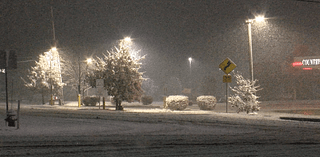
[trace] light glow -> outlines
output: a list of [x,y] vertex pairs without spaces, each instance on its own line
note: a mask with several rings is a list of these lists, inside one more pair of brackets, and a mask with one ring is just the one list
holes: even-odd
[[263,22],[265,18],[263,17],[265,16],[257,16],[256,18],[255,16],[255,21],[259,22]]
[[131,42],[131,38],[129,37],[125,37],[124,40],[126,42]]
[[92,59],[90,58],[89,58],[86,60],[87,64],[91,64],[92,63]]
[[303,70],[312,70],[312,68],[303,68]]
[[302,62],[296,62],[292,63],[293,68],[294,67],[298,66],[302,66],[303,65]]

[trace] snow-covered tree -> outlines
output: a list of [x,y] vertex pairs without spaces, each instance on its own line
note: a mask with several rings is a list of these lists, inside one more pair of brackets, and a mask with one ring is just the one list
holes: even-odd
[[31,90],[36,93],[42,94],[42,100],[44,104],[44,96],[52,93],[53,95],[57,95],[61,96],[62,94],[61,92],[64,85],[62,81],[61,72],[61,66],[60,57],[58,51],[54,49],[52,49],[49,51],[39,55],[39,61],[35,61],[35,66],[31,67],[32,68],[28,70],[27,80],[23,79],[25,83],[25,86],[29,88]]
[[82,58],[78,57],[65,56],[69,59],[65,60],[64,61],[64,70],[63,74],[64,78],[64,83],[71,87],[72,91],[76,92],[75,93],[75,94],[79,94],[78,92],[79,80],[80,82],[80,89],[81,93],[86,91],[91,88],[85,81],[88,73],[88,69],[91,63],[91,60],[89,59],[85,60],[81,60],[81,59]]
[[248,112],[246,113],[252,112],[259,111],[260,107],[259,108],[259,103],[258,98],[259,98],[256,94],[257,90],[258,91],[262,89],[257,89],[261,86],[255,86],[255,82],[256,84],[257,80],[252,81],[248,79],[246,79],[239,73],[234,73],[234,75],[236,79],[237,86],[233,87],[235,88],[230,87],[231,89],[234,93],[235,94],[230,97],[228,97],[228,102],[232,104],[232,107],[238,107],[237,112]]
[[87,81],[93,83],[95,79],[104,79],[104,87],[107,91],[109,96],[113,96],[113,100],[115,101],[116,105],[116,110],[121,110],[123,109],[121,105],[122,101],[126,101],[131,102],[135,100],[140,100],[140,98],[143,93],[141,86],[143,80],[142,73],[138,71],[140,68],[141,63],[138,62],[144,57],[139,59],[135,59],[131,56],[130,52],[130,48],[121,41],[118,47],[115,47],[115,50],[107,51],[103,58],[97,57],[93,62],[93,69],[89,75]]

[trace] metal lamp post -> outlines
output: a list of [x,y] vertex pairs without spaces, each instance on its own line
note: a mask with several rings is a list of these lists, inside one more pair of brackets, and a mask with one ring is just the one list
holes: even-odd
[[190,65],[190,77],[191,75],[191,68],[192,58],[190,57],[188,58]]
[[50,105],[51,105],[55,104],[53,102],[53,89],[52,74],[52,62],[53,56],[52,52],[55,51],[57,51],[56,47],[52,47],[50,51],[49,50],[50,54],[50,94],[51,92],[50,97]]
[[191,85],[192,87],[191,82],[191,71],[192,73],[191,68],[192,58],[190,57],[188,58],[190,67],[189,70],[190,68],[189,77],[189,82],[190,90],[192,88]]
[[260,22],[264,21],[264,17],[262,16],[258,16],[254,19],[250,19],[246,20],[246,23],[248,27],[248,40],[249,48],[250,64],[250,76],[252,81],[254,80],[253,67],[253,61],[252,46],[252,39],[251,28],[251,24],[255,21]]
[[[81,63],[80,59],[81,59],[79,55],[78,62],[79,66],[78,64],[79,70],[79,75],[78,78],[79,76],[78,89],[78,107],[82,106],[81,105]],[[87,64],[87,65],[91,63],[93,61],[91,60],[93,59],[89,58],[85,61]],[[83,94],[84,96],[84,93]]]

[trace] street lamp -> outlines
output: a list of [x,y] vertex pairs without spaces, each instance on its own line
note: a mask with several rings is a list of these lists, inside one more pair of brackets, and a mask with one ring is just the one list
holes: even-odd
[[252,82],[254,80],[253,71],[253,61],[252,46],[252,38],[251,29],[251,25],[254,21],[259,22],[263,22],[265,18],[263,17],[265,16],[259,16],[255,17],[255,19],[250,19],[246,20],[246,24],[248,25],[248,36],[249,48],[250,64],[250,70],[251,78]]
[[190,57],[188,58],[190,67],[189,80],[189,85],[191,89],[191,68],[192,58]]
[[188,58],[190,65],[190,76],[191,74],[191,68],[192,58],[190,57]]
[[80,57],[79,55],[78,61],[79,73],[77,74],[79,74],[78,78],[79,76],[78,91],[78,102],[79,100],[78,104],[78,107],[80,107],[81,103],[81,73],[82,75],[81,70],[81,62],[83,62],[87,63],[86,70],[87,71],[88,64],[91,64],[92,63],[92,59],[90,58],[89,58],[85,61],[81,61]]
[[127,46],[125,47],[129,47],[132,43],[132,39],[129,37],[125,37],[125,38],[120,40],[120,45],[124,47]]
[[92,63],[92,59],[90,58],[89,58],[86,60],[87,64],[91,64]]
[[49,77],[50,81],[50,105],[51,105],[55,104],[53,102],[53,89],[52,74],[52,66],[53,66],[52,64],[53,60],[52,62],[53,58],[53,52],[56,52],[57,50],[57,48],[56,47],[52,47],[50,51],[48,53],[49,57],[48,55],[47,58],[50,57],[50,65],[49,63],[50,71]]
[[124,40],[126,42],[131,42],[131,38],[129,37],[125,37]]

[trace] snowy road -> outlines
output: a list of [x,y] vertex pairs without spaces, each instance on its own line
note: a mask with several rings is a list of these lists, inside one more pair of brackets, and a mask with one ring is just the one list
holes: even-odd
[[[154,112],[150,113],[140,112],[136,110],[122,112],[107,110],[66,110],[56,109],[22,108],[21,122],[20,129],[9,128],[2,125],[0,127],[0,156],[318,156],[320,143],[320,123],[288,121],[277,119],[272,113],[253,116],[231,113],[232,114],[205,112]],[[0,112],[3,113],[3,109],[0,107]]]

